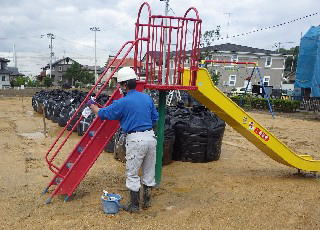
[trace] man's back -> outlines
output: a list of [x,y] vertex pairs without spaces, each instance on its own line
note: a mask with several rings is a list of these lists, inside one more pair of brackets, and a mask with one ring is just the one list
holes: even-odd
[[158,119],[158,114],[156,110],[153,102],[150,96],[146,94],[139,92],[135,90],[130,90],[125,97],[113,102],[110,106],[99,110],[99,117],[103,119],[115,120],[119,120],[123,131],[127,133],[137,131],[142,131],[146,130],[151,129],[153,125]]

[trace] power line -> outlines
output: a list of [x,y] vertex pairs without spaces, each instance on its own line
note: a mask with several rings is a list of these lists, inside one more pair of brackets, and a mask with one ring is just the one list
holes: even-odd
[[233,38],[237,37],[244,36],[254,33],[266,30],[271,29],[278,27],[285,26],[292,23],[305,19],[309,17],[311,17],[319,14],[319,12],[317,12],[312,14],[311,14],[298,18],[278,24],[275,25],[262,28],[261,28],[247,32],[245,32],[230,36],[217,38],[217,40],[221,40],[226,39],[231,37]]
[[[76,43],[84,47],[85,47],[89,48],[94,49],[94,46],[89,46],[91,45],[84,44],[78,41],[74,40],[67,39],[60,36],[60,35],[55,37],[57,37],[57,38],[73,44]],[[115,52],[114,50],[101,48],[97,48],[97,50],[109,52]]]

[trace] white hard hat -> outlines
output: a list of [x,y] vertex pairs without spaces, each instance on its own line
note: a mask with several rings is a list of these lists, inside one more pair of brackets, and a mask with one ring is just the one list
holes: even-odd
[[122,68],[118,71],[116,75],[117,79],[117,82],[122,82],[133,79],[137,79],[137,76],[135,72],[132,68],[128,67],[124,67]]

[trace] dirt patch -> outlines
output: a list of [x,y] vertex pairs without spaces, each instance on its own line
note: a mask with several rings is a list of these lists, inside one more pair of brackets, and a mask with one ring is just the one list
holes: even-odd
[[[149,210],[130,215],[122,211],[117,216],[106,216],[102,211],[100,197],[103,189],[123,195],[124,201],[128,199],[125,186],[124,164],[114,160],[112,155],[103,152],[76,191],[76,195],[68,202],[64,204],[62,196],[56,197],[51,205],[43,205],[48,195],[39,195],[52,178],[52,174],[48,169],[44,160],[44,155],[60,129],[57,124],[47,121],[49,136],[45,137],[29,138],[20,133],[41,133],[43,129],[41,116],[32,112],[31,98],[26,98],[22,101],[17,98],[1,98],[0,104],[0,229],[51,229],[55,228],[66,229],[221,229],[320,229],[320,212],[318,208],[320,201],[319,179],[295,175],[297,170],[279,164],[273,161],[227,125],[223,143],[221,159],[215,162],[197,164],[181,162],[176,162],[164,167],[161,187],[154,191],[153,205]],[[300,114],[276,114],[276,119],[272,119],[271,114],[252,112],[253,117],[264,125],[296,152],[310,154],[320,160],[320,122]],[[74,133],[72,138],[76,143],[80,138]],[[66,149],[70,151],[74,145],[70,144]]]

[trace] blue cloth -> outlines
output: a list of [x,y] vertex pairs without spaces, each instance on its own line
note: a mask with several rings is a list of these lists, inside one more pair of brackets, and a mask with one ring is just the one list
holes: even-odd
[[308,31],[301,40],[300,45],[299,56],[297,66],[295,88],[311,88],[311,96],[320,97],[320,26],[314,27],[313,25]]
[[130,90],[125,97],[118,100],[113,101],[111,105],[107,107],[99,109],[98,116],[103,120],[119,120],[121,128],[125,133],[136,131],[144,131],[152,128],[153,124],[158,120],[159,116],[157,111],[154,105],[153,101],[149,95],[139,92],[135,90]]

